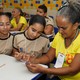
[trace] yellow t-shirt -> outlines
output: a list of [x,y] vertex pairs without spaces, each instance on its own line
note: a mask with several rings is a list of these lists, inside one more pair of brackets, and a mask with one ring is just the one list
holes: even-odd
[[[56,56],[57,56],[59,52],[64,54],[65,56],[63,67],[68,66],[69,66],[69,65],[72,61],[75,55],[75,54],[80,53],[80,33],[78,36],[72,43],[68,48],[65,48],[64,40],[59,32],[58,32],[53,41],[51,45],[51,47],[56,49]],[[80,80],[80,71],[79,73],[73,76],[60,76],[61,80]],[[75,65],[74,64],[74,66],[75,66]]]
[[[25,17],[21,16],[19,22],[20,23],[24,24],[23,25],[23,26],[21,30],[22,31],[23,30],[26,25],[27,27],[27,19],[26,21]],[[11,26],[12,24],[13,28],[15,28],[19,25],[16,23],[16,21],[14,17],[11,21]]]

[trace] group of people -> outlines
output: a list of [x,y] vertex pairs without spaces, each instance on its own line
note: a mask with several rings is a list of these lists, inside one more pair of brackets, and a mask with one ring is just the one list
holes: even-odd
[[[15,22],[15,20],[19,21],[20,16],[16,17],[18,14],[21,15],[20,10],[17,8],[15,8],[12,12],[14,16],[14,17],[11,22],[9,17],[6,13],[0,13],[0,50],[0,54],[5,54],[14,56],[18,61],[22,61],[20,60],[26,61],[29,63],[25,65],[28,69],[30,71],[34,73],[38,73],[49,74],[53,75],[52,79],[50,80],[54,80],[54,76],[58,76],[57,80],[79,80],[80,78],[80,33],[78,28],[80,21],[80,1],[78,0],[67,0],[67,3],[61,7],[60,8],[57,13],[56,17],[56,21],[59,31],[55,36],[50,46],[50,43],[49,38],[44,35],[44,33],[48,35],[51,35],[49,34],[48,34],[46,29],[50,30],[49,29],[54,27],[53,22],[49,22],[47,19],[48,19],[51,21],[50,18],[46,16],[47,9],[43,10],[41,9],[46,6],[44,5],[42,5],[38,7],[36,15],[32,16],[28,23],[24,21],[26,20],[22,21],[29,25],[27,26],[26,26],[25,30],[14,35],[11,33],[10,32],[12,28],[11,25],[11,23]],[[47,64],[53,61],[55,57],[56,59],[56,61],[53,67],[51,68],[45,68],[37,64]],[[19,24],[17,28],[14,28],[14,30],[18,30],[21,31],[22,29],[23,24]],[[21,16],[21,20],[23,20],[23,17]],[[48,22],[50,23],[47,23]]]
[[[9,16],[11,20],[11,27],[10,31],[14,31],[12,32],[17,31],[23,31],[27,29],[29,25],[27,21],[25,15],[24,17],[24,12],[20,9],[22,8],[16,7],[12,10],[11,14],[10,12],[6,12]],[[47,11],[48,11],[46,6],[44,4],[39,6],[38,7],[35,15],[39,15],[44,17],[46,21],[46,26],[43,32],[49,39],[51,41],[52,41],[55,35],[54,30],[54,22],[52,18],[47,15]],[[4,10],[2,6],[1,7],[1,11],[0,12],[4,12]]]
[[[34,61],[30,59],[32,59],[31,57],[29,60],[30,63],[26,65],[29,70],[30,71],[34,73],[40,73],[51,74],[55,76],[57,76],[62,80],[79,80],[80,78],[80,39],[79,41],[80,37],[80,30],[79,32],[78,28],[80,21],[80,1],[78,0],[68,0],[68,2],[59,9],[57,14],[56,17],[56,21],[59,31],[56,35],[53,41],[52,42],[50,47],[47,53],[39,58],[34,59]],[[54,68],[45,68],[39,65],[38,64],[38,63],[42,64],[46,64],[51,62],[56,56],[56,61],[53,67]],[[53,77],[52,80],[55,80]]]

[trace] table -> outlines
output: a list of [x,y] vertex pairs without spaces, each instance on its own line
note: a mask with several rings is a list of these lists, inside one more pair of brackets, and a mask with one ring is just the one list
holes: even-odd
[[24,62],[17,61],[15,58],[7,55],[4,55],[0,54],[0,79],[3,80],[34,80],[32,79],[36,80],[35,79],[34,77],[39,75],[40,77],[39,73],[35,73],[37,74],[34,73],[30,73],[32,72],[28,71],[27,67],[26,67]]

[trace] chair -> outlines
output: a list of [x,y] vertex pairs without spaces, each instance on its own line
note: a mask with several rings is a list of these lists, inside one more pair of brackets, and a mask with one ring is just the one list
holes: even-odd
[[54,33],[57,34],[58,30],[58,28],[56,27],[54,27]]

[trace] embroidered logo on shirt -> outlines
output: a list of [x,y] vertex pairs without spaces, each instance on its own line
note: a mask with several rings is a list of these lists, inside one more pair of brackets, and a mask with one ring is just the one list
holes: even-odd
[[66,53],[65,62],[68,64],[70,64],[72,61],[74,57],[74,55],[68,53],[67,55]]

